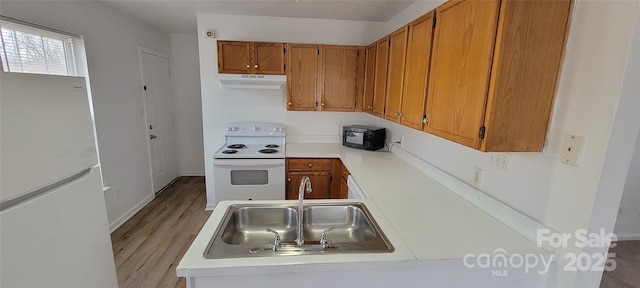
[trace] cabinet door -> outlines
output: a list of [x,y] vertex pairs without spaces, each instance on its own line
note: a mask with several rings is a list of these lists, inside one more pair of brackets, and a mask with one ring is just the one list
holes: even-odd
[[557,85],[571,12],[572,1],[505,1],[501,2],[499,25],[495,48],[485,120],[486,136],[481,146],[482,151],[541,152],[544,146],[552,107]]
[[218,67],[219,73],[250,73],[250,48],[251,44],[250,42],[228,41],[217,41],[218,49]]
[[450,1],[436,8],[436,25],[434,34],[427,109],[428,124],[425,130],[429,133],[445,138],[470,147],[479,148],[481,142],[479,131],[483,125],[489,80],[497,23],[499,0],[476,1],[470,0]]
[[322,83],[321,110],[332,111],[354,111],[357,91],[357,71],[358,47],[350,46],[325,46],[322,47]]
[[308,175],[311,181],[312,191],[313,192],[304,194],[304,199],[329,199],[330,197],[331,179],[332,181],[331,172],[329,171],[325,171],[321,172],[289,172],[287,180],[287,200],[294,200],[298,199],[299,188],[300,182],[303,176]]
[[430,12],[409,24],[406,65],[405,70],[405,76],[402,96],[401,115],[401,124],[417,129],[422,130],[427,88],[428,78],[429,64],[431,53],[431,49],[433,25],[433,12]]
[[366,48],[365,65],[364,86],[363,107],[363,111],[367,112],[372,113],[373,108],[374,90],[375,84],[376,50],[376,46],[375,44]]
[[311,111],[316,110],[316,95],[318,91],[318,69],[319,45],[288,44],[287,75],[287,110]]
[[259,74],[285,75],[285,48],[283,43],[253,43],[253,51],[252,55],[254,58],[251,65],[252,73]]
[[355,112],[368,112],[363,106],[364,90],[366,62],[366,47],[358,47],[357,72],[356,91]]
[[385,106],[384,108],[387,83],[388,60],[389,52],[389,37],[385,37],[376,43],[375,80],[374,90],[373,105],[372,114],[380,117],[384,117]]
[[401,114],[401,106],[403,87],[405,62],[406,58],[406,53],[408,26],[405,26],[390,35],[389,62],[387,78],[387,86],[385,108],[385,118],[392,121],[399,122]]

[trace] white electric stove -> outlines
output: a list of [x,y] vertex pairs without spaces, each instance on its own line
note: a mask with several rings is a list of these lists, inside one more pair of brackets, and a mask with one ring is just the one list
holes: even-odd
[[285,170],[286,126],[282,124],[259,122],[237,122],[228,124],[224,129],[225,143],[213,156],[214,173],[215,203],[226,200],[285,200]]

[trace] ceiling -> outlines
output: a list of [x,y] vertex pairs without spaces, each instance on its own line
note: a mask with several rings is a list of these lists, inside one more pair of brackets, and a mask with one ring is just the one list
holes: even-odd
[[189,0],[130,0],[126,1],[116,0],[102,0],[106,4],[124,12],[153,26],[169,33],[188,33],[193,34],[197,33],[196,13],[205,13],[239,15],[286,17],[327,19],[370,21],[385,22],[415,2],[417,0],[208,0],[193,1]]

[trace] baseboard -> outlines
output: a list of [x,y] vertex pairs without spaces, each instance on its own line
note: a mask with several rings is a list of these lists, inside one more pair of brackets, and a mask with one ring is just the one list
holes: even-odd
[[625,234],[623,235],[616,235],[618,240],[621,241],[638,240],[640,240],[640,234]]
[[205,176],[205,171],[181,171],[180,174],[180,176]]
[[217,206],[214,204],[207,203],[206,207],[205,208],[206,211],[210,211],[215,210],[213,209]]
[[117,229],[145,206],[154,199],[154,195],[152,194],[145,198],[118,218],[112,223],[110,223],[110,231],[111,233]]

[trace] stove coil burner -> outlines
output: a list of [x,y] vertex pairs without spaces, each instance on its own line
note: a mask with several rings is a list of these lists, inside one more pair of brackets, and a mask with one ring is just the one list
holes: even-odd
[[270,154],[276,153],[279,151],[275,149],[262,149],[258,151],[259,153]]
[[264,146],[267,148],[279,148],[280,146],[276,144],[269,144]]
[[238,152],[237,150],[224,150],[220,153],[227,154],[234,154]]
[[227,148],[232,149],[240,149],[248,147],[244,144],[233,144],[228,146],[227,147]]

